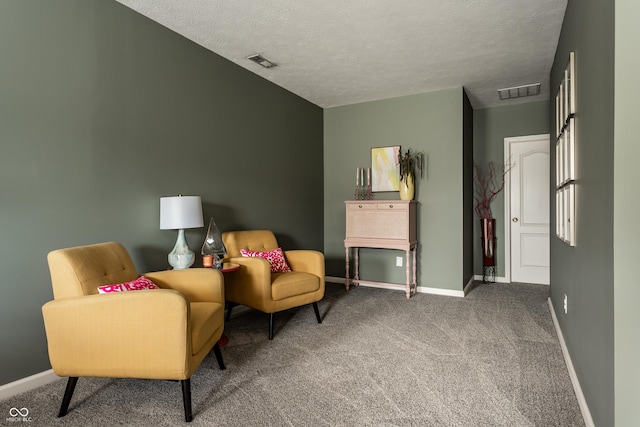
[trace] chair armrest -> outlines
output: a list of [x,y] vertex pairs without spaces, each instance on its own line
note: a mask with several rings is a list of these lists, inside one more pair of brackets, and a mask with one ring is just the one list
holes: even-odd
[[263,309],[267,301],[271,301],[271,271],[269,262],[265,259],[256,257],[233,257],[225,259],[225,262],[235,263],[240,266],[239,270],[229,273],[225,277],[225,290],[226,296],[229,301],[259,309]]
[[217,270],[208,268],[191,268],[183,270],[170,270],[146,273],[144,276],[149,278],[161,288],[177,290],[184,294],[190,302],[213,302],[224,303],[224,279],[222,273]]
[[289,250],[284,252],[289,265],[293,271],[304,272],[310,273],[319,276],[324,282],[325,274],[325,260],[322,252],[311,250]]
[[190,307],[186,297],[178,291],[161,289],[109,294],[100,294],[48,301],[42,308],[51,364],[56,374],[62,376],[129,377],[178,379],[183,374],[191,353],[191,328],[189,323]]

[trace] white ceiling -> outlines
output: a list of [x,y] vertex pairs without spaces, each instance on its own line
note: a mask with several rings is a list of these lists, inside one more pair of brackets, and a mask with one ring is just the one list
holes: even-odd
[[[566,7],[567,0],[264,0],[116,0],[121,3],[233,62],[321,107],[330,107],[464,86],[475,108],[549,99],[549,76]],[[541,95],[507,101],[499,101],[497,89],[542,82]],[[267,70],[245,58],[257,52],[279,65]]]

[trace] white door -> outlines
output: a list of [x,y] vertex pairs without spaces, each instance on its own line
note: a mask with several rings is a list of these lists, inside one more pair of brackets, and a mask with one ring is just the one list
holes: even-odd
[[550,245],[549,234],[549,182],[550,160],[549,134],[529,137],[508,138],[506,149],[512,168],[508,176],[509,184],[508,205],[508,231],[510,246],[510,262],[511,282],[518,282],[542,284],[549,284]]

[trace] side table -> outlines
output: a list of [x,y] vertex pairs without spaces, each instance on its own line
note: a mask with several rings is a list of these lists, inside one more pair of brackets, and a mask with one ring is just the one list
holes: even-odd
[[[222,269],[218,270],[224,274],[234,272],[238,270],[239,270],[240,266],[239,264],[231,263],[223,263]],[[223,347],[225,345],[229,342],[229,339],[227,335],[223,333],[219,341],[218,342],[219,347]]]
[[221,269],[218,271],[221,271],[223,273],[235,272],[235,271],[239,270],[240,265],[239,264],[231,263],[223,263],[223,265]]

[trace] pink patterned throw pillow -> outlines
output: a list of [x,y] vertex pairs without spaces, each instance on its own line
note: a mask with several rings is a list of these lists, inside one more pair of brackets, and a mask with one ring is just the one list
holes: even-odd
[[133,281],[119,284],[113,284],[101,286],[98,286],[98,291],[100,294],[117,292],[122,292],[139,290],[152,289],[160,289],[157,285],[147,278],[143,276]]
[[240,250],[242,257],[258,257],[263,258],[268,260],[270,264],[272,273],[279,272],[288,272],[292,271],[288,265],[284,256],[284,254],[281,248],[279,248],[269,251],[251,251],[243,249]]

